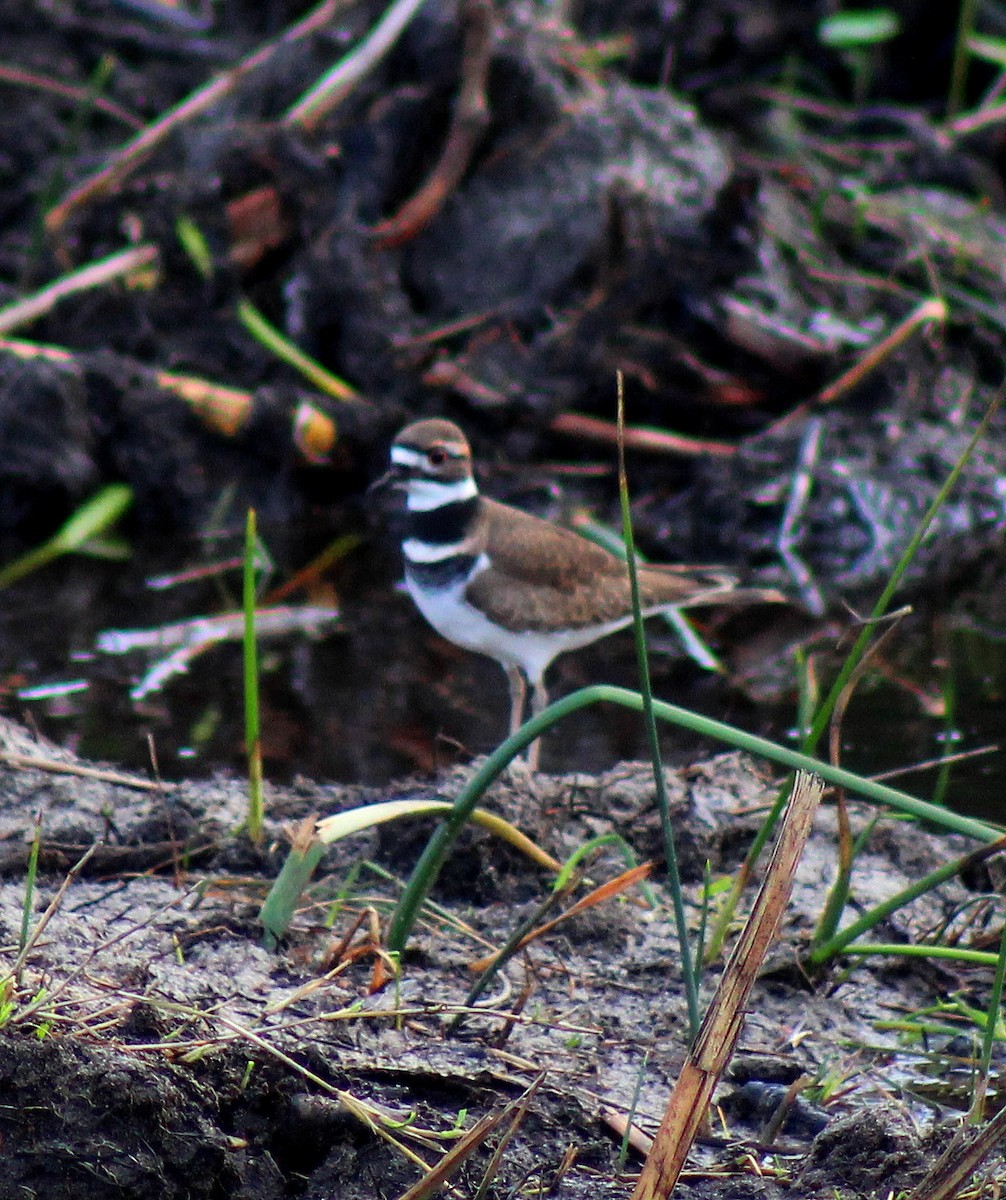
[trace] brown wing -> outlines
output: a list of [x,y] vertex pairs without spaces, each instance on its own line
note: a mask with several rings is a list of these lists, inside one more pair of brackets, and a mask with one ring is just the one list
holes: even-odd
[[[474,578],[467,590],[468,597],[500,625],[511,630],[536,630],[554,628],[556,624],[574,628],[624,619],[632,612],[627,568],[621,559],[577,534],[536,517],[487,499],[483,501],[483,535],[492,566]],[[643,609],[697,602],[700,596],[708,595],[711,600],[729,592],[733,582],[716,571],[699,568],[642,567],[638,575]]]

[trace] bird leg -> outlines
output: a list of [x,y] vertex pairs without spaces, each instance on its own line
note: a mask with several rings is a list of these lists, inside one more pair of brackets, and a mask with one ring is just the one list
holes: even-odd
[[[542,677],[532,684],[532,702],[531,709],[533,717],[539,715],[548,704],[548,696]],[[537,737],[527,748],[527,764],[530,771],[535,772],[539,771],[541,739]]]
[[511,705],[509,735],[515,734],[522,724],[526,697],[526,683],[524,675],[517,666],[505,666],[509,687]]

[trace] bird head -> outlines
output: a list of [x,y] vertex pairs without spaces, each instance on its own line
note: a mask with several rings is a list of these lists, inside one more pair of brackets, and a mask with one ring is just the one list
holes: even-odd
[[451,422],[439,419],[430,419],[409,424],[398,433],[390,449],[390,468],[371,488],[391,487],[406,492],[408,509],[416,511],[428,510],[459,500],[469,499],[477,495],[477,488],[473,477],[470,446],[462,430]]

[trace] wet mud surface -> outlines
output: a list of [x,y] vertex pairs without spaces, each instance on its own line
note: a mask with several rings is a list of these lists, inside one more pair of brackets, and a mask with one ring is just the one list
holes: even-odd
[[[474,1008],[465,1006],[475,963],[546,897],[547,879],[537,867],[480,832],[463,839],[406,954],[399,981],[372,992],[368,912],[385,913],[426,834],[424,822],[397,823],[332,846],[282,946],[265,949],[257,910],[286,850],[280,827],[311,812],[331,813],[379,798],[375,791],[309,784],[269,789],[267,849],[256,850],[238,833],[246,802],[240,780],[129,787],[68,772],[89,766],[5,723],[0,872],[0,921],[6,970],[2,1039],[4,1173],[0,1196],[237,1198],[398,1196],[419,1178],[419,1169],[384,1133],[432,1163],[450,1148],[451,1130],[503,1109],[538,1082],[494,1171],[489,1195],[508,1196],[527,1189],[564,1197],[627,1196],[639,1161],[635,1152],[619,1167],[620,1122],[632,1108],[639,1131],[652,1134],[688,1045],[672,917],[659,887],[654,910],[636,893],[572,917],[508,964]],[[912,1046],[897,1024],[945,994],[982,986],[964,967],[858,960],[809,978],[799,963],[834,871],[835,812],[820,811],[779,942],[755,988],[731,1073],[717,1092],[717,1118],[694,1152],[679,1194],[698,1196],[875,1196],[916,1183],[947,1140],[946,1121],[967,1093],[967,1052],[944,1037]],[[625,764],[600,776],[516,776],[496,784],[485,801],[561,860],[590,837],[617,831],[642,859],[660,852],[650,767]],[[667,778],[693,923],[704,862],[717,877],[736,868],[774,789],[743,757],[725,756]],[[960,838],[937,838],[899,821],[880,821],[855,867],[853,909],[877,902],[966,848]],[[916,940],[948,922],[980,895],[954,878],[892,917],[885,940]],[[29,920],[30,948],[18,957],[28,842],[37,811],[43,815],[39,883]],[[393,795],[453,798],[469,771],[459,767],[442,778],[401,782]],[[470,1156],[455,1183],[461,1195],[475,1194],[496,1144],[492,1138]],[[778,1135],[760,1141],[789,1084],[808,1076]],[[597,882],[625,866],[606,851],[589,863]],[[720,974],[717,966],[702,981],[707,996]],[[90,852],[67,886],[65,874]]]

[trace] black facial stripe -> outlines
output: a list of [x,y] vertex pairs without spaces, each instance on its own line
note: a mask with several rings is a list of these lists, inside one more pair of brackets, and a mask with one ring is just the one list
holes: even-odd
[[476,562],[478,556],[469,554],[458,554],[434,563],[418,563],[405,559],[405,572],[408,577],[424,589],[437,590],[448,588],[466,577]]
[[406,536],[430,545],[448,545],[463,541],[476,514],[478,497],[453,501],[435,508],[423,511],[409,511],[407,515]]

